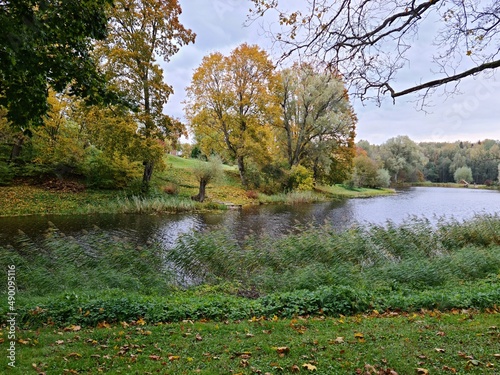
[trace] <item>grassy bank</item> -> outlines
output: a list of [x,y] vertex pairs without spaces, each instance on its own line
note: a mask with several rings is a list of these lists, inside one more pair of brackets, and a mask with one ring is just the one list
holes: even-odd
[[247,191],[241,187],[238,172],[234,166],[224,166],[224,177],[207,187],[208,201],[201,205],[191,200],[191,196],[196,195],[198,191],[198,184],[191,170],[201,161],[169,156],[166,161],[167,168],[154,176],[153,186],[149,195],[141,196],[134,190],[118,191],[83,189],[83,185],[71,183],[66,185],[62,183],[46,184],[42,186],[33,186],[22,184],[11,186],[0,186],[0,216],[12,216],[36,214],[80,214],[103,213],[139,213],[176,212],[224,208],[226,203],[238,205],[277,203],[282,204],[308,203],[343,198],[372,196],[382,194],[390,194],[390,190],[366,189],[348,189],[339,185],[331,187],[322,187],[313,192],[295,192],[270,196],[253,191]]
[[[493,308],[500,303],[500,217],[481,217],[466,223],[440,223],[436,228],[424,220],[414,220],[402,225],[372,226],[337,232],[328,227],[303,229],[297,233],[279,237],[254,237],[238,240],[225,231],[184,235],[174,248],[166,252],[157,244],[136,244],[133,239],[112,237],[98,231],[86,232],[75,238],[66,236],[52,227],[42,241],[33,242],[27,235],[21,235],[12,247],[0,248],[0,264],[3,269],[16,264],[18,296],[18,324],[29,327],[49,324],[64,325],[68,324],[95,325],[103,321],[135,320],[140,316],[151,322],[180,321],[187,319],[247,319],[252,316],[285,317],[308,314],[349,315],[375,310],[417,311],[421,309]],[[0,307],[1,317],[6,317],[7,304]]]
[[[11,247],[0,248],[0,268],[16,265],[16,337],[17,369],[9,373],[142,373],[162,371],[173,374],[193,373],[218,374],[286,373],[315,371],[320,374],[383,373],[452,373],[494,374],[498,369],[500,285],[500,217],[487,215],[467,222],[439,222],[436,227],[425,220],[413,220],[400,225],[375,225],[338,232],[328,227],[307,228],[279,237],[250,237],[239,241],[226,231],[184,235],[173,250],[166,252],[157,244],[138,244],[132,239],[109,236],[97,229],[70,238],[51,226],[42,241],[33,242],[27,235],[20,235]],[[8,307],[7,291],[3,288],[0,309],[3,325],[0,347],[6,350],[10,342],[6,328]],[[1,356],[0,366],[7,369],[7,357]]]

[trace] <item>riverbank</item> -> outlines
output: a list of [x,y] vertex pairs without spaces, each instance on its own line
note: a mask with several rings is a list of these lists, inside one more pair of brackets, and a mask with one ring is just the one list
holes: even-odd
[[235,167],[225,166],[224,178],[209,185],[207,189],[208,199],[203,203],[194,202],[190,197],[197,194],[198,184],[191,171],[194,166],[201,161],[173,156],[168,156],[166,170],[156,176],[152,190],[147,196],[141,196],[133,191],[116,191],[84,189],[82,185],[57,183],[34,186],[25,184],[0,187],[0,216],[42,215],[57,214],[128,213],[184,212],[189,211],[220,210],[226,209],[228,205],[239,206],[258,204],[286,204],[309,203],[328,200],[393,194],[391,189],[350,189],[341,185],[331,186],[321,186],[313,191],[301,192],[294,192],[287,194],[267,195],[254,191],[247,191],[241,187]]
[[[225,230],[187,235],[168,253],[155,243],[139,246],[131,239],[114,237],[95,229],[73,239],[52,226],[42,241],[36,243],[22,233],[12,247],[0,248],[0,265],[3,270],[14,265],[16,328],[16,366],[22,373],[37,370],[62,372],[66,369],[81,372],[120,372],[165,370],[177,374],[194,371],[207,374],[224,373],[288,372],[307,371],[314,367],[319,374],[356,373],[358,369],[390,369],[401,374],[415,373],[419,369],[437,373],[461,369],[473,374],[494,374],[499,365],[498,356],[500,289],[500,217],[484,216],[463,223],[442,221],[435,227],[427,221],[415,219],[402,225],[370,225],[339,232],[329,227],[305,228],[298,233],[277,237],[251,236],[239,242]],[[1,305],[3,347],[9,344],[7,318],[10,304]],[[7,368],[7,355],[0,358],[0,367]]]

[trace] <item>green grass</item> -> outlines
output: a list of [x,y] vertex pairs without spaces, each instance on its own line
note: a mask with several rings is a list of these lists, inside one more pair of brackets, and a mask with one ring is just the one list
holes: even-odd
[[207,204],[203,205],[195,204],[190,198],[198,193],[198,183],[191,171],[199,163],[204,162],[194,159],[187,159],[170,155],[166,158],[166,170],[154,173],[151,192],[147,196],[142,196],[136,191],[87,190],[79,192],[68,192],[48,190],[39,186],[18,185],[14,186],[0,186],[0,216],[13,216],[39,214],[82,214],[105,213],[135,213],[174,212],[211,209],[221,209],[220,203],[228,203],[238,205],[261,204],[285,204],[308,203],[333,199],[364,197],[392,194],[393,190],[385,189],[348,189],[341,185],[329,186],[320,186],[313,192],[292,192],[287,194],[283,193],[270,196],[256,192],[248,192],[242,188],[238,171],[235,166],[224,165],[224,176],[219,180],[207,185]]
[[[391,370],[399,374],[417,374],[426,369],[430,374],[497,374],[500,366],[498,313],[483,313],[456,310],[449,313],[429,312],[410,314],[391,313],[383,315],[375,313],[340,318],[310,317],[299,317],[292,319],[252,319],[235,322],[190,321],[156,325],[144,325],[142,320],[110,326],[103,323],[100,328],[82,328],[68,325],[65,329],[52,327],[18,331],[16,339],[16,369],[8,368],[6,355],[0,356],[0,367],[7,374],[45,373],[50,374],[97,374],[101,373],[114,374],[253,374],[310,373],[330,375],[341,374],[389,374]],[[2,340],[1,349],[4,354],[9,342],[5,327],[0,333]]]
[[[0,267],[16,264],[16,368],[4,371],[11,374],[43,373],[101,373],[236,374],[309,372],[304,366],[314,366],[318,374],[390,373],[415,374],[420,367],[432,374],[462,373],[473,374],[496,374],[499,367],[500,331],[498,327],[500,308],[500,217],[486,215],[467,222],[441,222],[435,227],[425,220],[413,220],[400,225],[375,225],[337,232],[330,228],[306,228],[278,238],[251,237],[238,241],[225,231],[185,235],[175,249],[166,253],[155,243],[139,245],[132,239],[112,237],[95,230],[75,238],[66,236],[52,226],[43,240],[36,243],[22,234],[14,244],[16,248],[0,248]],[[0,314],[3,326],[0,337],[0,348],[6,353],[10,341],[6,328],[8,307],[5,287],[1,292]],[[7,368],[7,358],[0,356],[0,371]]]

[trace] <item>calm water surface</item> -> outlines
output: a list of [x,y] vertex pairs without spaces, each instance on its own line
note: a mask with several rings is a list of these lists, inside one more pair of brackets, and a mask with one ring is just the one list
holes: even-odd
[[400,223],[412,217],[425,217],[434,222],[440,218],[466,220],[477,214],[500,214],[500,192],[487,190],[419,187],[398,191],[396,195],[363,199],[353,199],[337,202],[288,206],[257,206],[223,213],[144,215],[133,214],[127,215],[85,215],[37,216],[6,218],[0,218],[0,244],[11,243],[20,229],[35,239],[41,236],[51,222],[60,230],[66,234],[76,236],[84,229],[88,231],[103,231],[110,234],[128,238],[139,243],[150,241],[159,241],[167,248],[173,245],[179,236],[183,233],[221,228],[226,228],[240,238],[251,233],[264,234],[276,234],[285,233],[301,225],[320,225],[327,223],[339,229],[347,228],[357,223],[362,224],[370,223],[383,224],[390,220],[396,223]]

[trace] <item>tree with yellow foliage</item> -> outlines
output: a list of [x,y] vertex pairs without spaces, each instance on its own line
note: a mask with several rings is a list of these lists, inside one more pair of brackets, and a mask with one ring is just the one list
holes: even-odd
[[259,164],[264,164],[271,158],[271,148],[273,139],[270,123],[276,112],[275,102],[271,88],[275,78],[274,67],[267,53],[255,45],[242,44],[231,52],[228,57],[217,52],[206,56],[193,75],[191,84],[187,89],[186,115],[205,154],[216,153],[237,163],[242,184],[248,186],[246,163],[250,159]]
[[[182,124],[163,113],[163,108],[174,89],[164,81],[163,71],[158,62],[160,58],[168,62],[172,56],[178,52],[181,46],[194,42],[195,34],[180,23],[179,17],[182,11],[177,0],[116,0],[110,15],[110,23],[108,39],[99,45],[98,51],[103,69],[106,73],[108,80],[121,91],[126,93],[137,105],[135,116],[140,131],[148,140],[169,138],[176,141],[184,131]],[[146,159],[143,161],[144,167],[143,182],[145,189],[149,184],[156,160]]]

